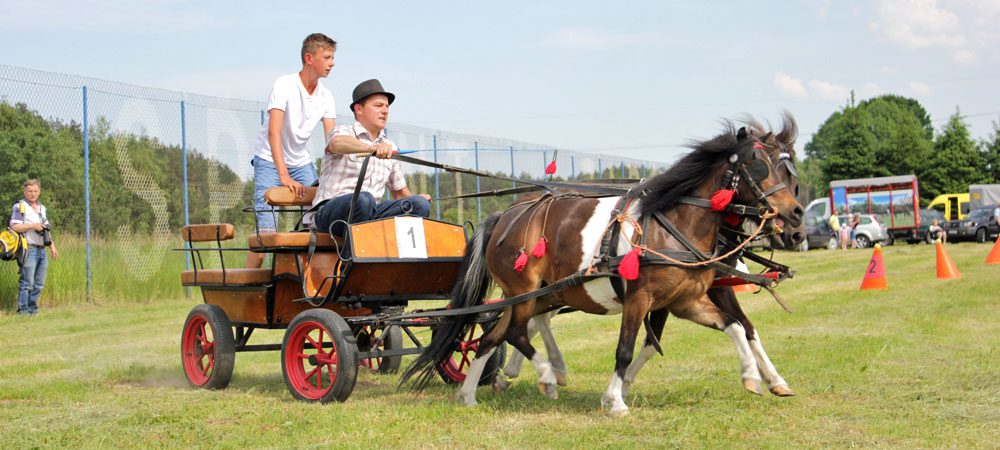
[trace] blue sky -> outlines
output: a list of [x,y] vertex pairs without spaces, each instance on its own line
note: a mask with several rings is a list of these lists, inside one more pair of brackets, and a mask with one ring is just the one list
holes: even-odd
[[389,120],[457,132],[509,138],[562,148],[671,162],[689,139],[710,137],[720,131],[719,119],[748,114],[775,122],[785,108],[800,122],[799,151],[829,115],[845,105],[853,88],[859,100],[888,92],[914,98],[922,103],[939,129],[959,106],[975,139],[987,137],[1000,117],[1000,1],[919,0],[743,2],[664,1],[572,2],[507,1],[503,2],[308,2],[293,10],[292,2],[210,2],[175,0],[77,2],[62,0],[35,2],[0,0],[0,63],[208,95],[265,101],[275,77],[298,70],[301,39],[310,32],[323,32],[339,42],[335,68],[324,84],[334,92],[340,113],[347,113],[351,90],[359,82],[376,76],[397,96]]

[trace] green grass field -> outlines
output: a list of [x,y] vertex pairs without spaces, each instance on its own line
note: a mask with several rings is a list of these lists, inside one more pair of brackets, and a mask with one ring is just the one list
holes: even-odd
[[[419,395],[396,388],[398,376],[361,373],[353,395],[346,403],[321,405],[295,401],[284,386],[278,352],[238,353],[232,384],[223,392],[188,389],[180,364],[179,341],[184,318],[199,298],[150,298],[139,303],[73,304],[44,309],[39,317],[0,316],[0,448],[64,447],[343,447],[548,448],[557,447],[658,448],[665,447],[770,448],[808,447],[995,448],[1000,440],[1000,265],[983,264],[991,245],[964,243],[946,247],[964,277],[955,281],[935,278],[935,247],[927,245],[899,245],[883,248],[889,291],[858,291],[872,250],[778,253],[777,259],[796,268],[797,275],[778,289],[795,313],[786,313],[766,294],[739,294],[775,365],[798,396],[786,398],[752,395],[741,388],[736,352],[727,335],[676,319],[669,319],[663,340],[665,357],[655,357],[639,375],[627,401],[632,411],[625,419],[611,419],[599,404],[610,378],[620,318],[567,314],[552,321],[570,369],[569,386],[560,389],[558,400],[548,400],[537,391],[534,371],[527,367],[509,391],[497,397],[488,387],[479,388],[477,408],[462,407],[452,401],[457,388],[438,382]],[[254,343],[280,342],[281,331],[255,333]]]

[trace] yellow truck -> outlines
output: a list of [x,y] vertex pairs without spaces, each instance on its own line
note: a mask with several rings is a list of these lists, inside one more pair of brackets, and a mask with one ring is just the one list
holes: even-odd
[[970,193],[956,193],[954,194],[941,194],[934,198],[932,202],[928,205],[927,209],[936,209],[944,214],[945,220],[962,220],[969,212]]

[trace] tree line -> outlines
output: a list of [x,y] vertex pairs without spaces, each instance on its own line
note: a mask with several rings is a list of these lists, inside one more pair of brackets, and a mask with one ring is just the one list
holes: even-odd
[[939,131],[934,129],[930,116],[917,100],[891,94],[864,100],[855,104],[853,93],[850,103],[830,115],[804,147],[807,158],[800,163],[800,183],[809,187],[821,197],[828,191],[830,181],[836,180],[912,174],[917,175],[922,204],[926,205],[939,194],[968,192],[969,184],[1000,183],[1000,124],[994,121],[992,133],[985,139],[976,142],[971,136],[958,108]]

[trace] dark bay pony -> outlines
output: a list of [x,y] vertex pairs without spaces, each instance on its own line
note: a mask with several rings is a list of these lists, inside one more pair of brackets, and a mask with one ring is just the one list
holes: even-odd
[[[718,231],[727,213],[700,206],[718,191],[736,187],[732,203],[748,205],[761,200],[772,211],[762,226],[769,229],[777,218],[795,227],[801,223],[802,207],[775,176],[775,169],[757,141],[742,128],[738,131],[727,122],[727,131],[713,139],[693,144],[693,151],[664,173],[641,184],[626,205],[617,198],[556,197],[547,203],[545,214],[524,214],[518,210],[537,207],[540,203],[523,203],[484,219],[469,242],[459,277],[452,291],[451,309],[478,305],[486,298],[492,278],[508,298],[537,290],[595,266],[594,258],[612,218],[622,223],[616,253],[628,254],[634,246],[643,245],[653,253],[678,255],[688,251],[713,255]],[[464,404],[475,405],[475,390],[484,365],[498,345],[506,341],[531,360],[538,374],[540,388],[544,394],[555,397],[556,378],[548,361],[534,350],[527,336],[527,321],[554,306],[566,305],[591,314],[623,314],[614,373],[602,401],[614,417],[627,415],[622,390],[638,331],[648,313],[662,310],[703,325],[726,332],[736,344],[742,367],[747,368],[752,351],[740,322],[729,323],[725,314],[706,296],[716,270],[697,263],[679,261],[680,264],[641,264],[637,278],[628,282],[620,299],[606,277],[570,286],[504,309],[495,325],[480,341],[479,349],[458,395]],[[475,316],[454,316],[442,322],[431,342],[405,372],[401,383],[418,374],[416,387],[424,387],[434,376],[433,367],[450,357],[457,338],[475,322]],[[544,237],[550,250],[541,258],[531,257],[521,271],[514,270],[515,262],[523,259],[524,245]],[[652,216],[658,216],[655,226],[639,226]],[[666,224],[680,231],[676,236],[667,231]],[[747,170],[764,165],[766,170]],[[619,214],[611,213],[624,204]]]
[[[743,326],[758,373],[742,373],[744,387],[751,392],[761,394],[761,381],[767,384],[771,393],[780,396],[795,395],[768,357],[762,346],[755,327],[744,313],[732,287],[715,287],[707,291],[708,299],[722,311],[729,323],[738,322]],[[778,178],[797,199],[799,192],[798,175],[794,163],[796,155],[794,148],[797,137],[797,124],[789,112],[783,112],[781,130],[776,133],[769,131],[759,122],[748,116],[741,120],[750,134],[757,138],[764,146],[764,150],[774,167]],[[551,311],[534,317],[529,323],[529,338],[541,333],[547,356],[559,386],[565,386],[568,369],[551,331],[550,321],[558,311]],[[805,237],[804,223],[797,226],[779,222],[781,231],[768,236],[772,248],[795,250]],[[509,353],[509,360],[502,373],[494,382],[494,391],[498,393],[506,390],[513,379],[519,375],[524,358],[517,350]],[[630,366],[623,381],[623,396],[641,367],[657,353],[653,338],[647,337],[639,354]],[[666,308],[650,313],[652,327],[661,331],[668,314]],[[660,333],[655,336],[655,341],[659,341]]]

